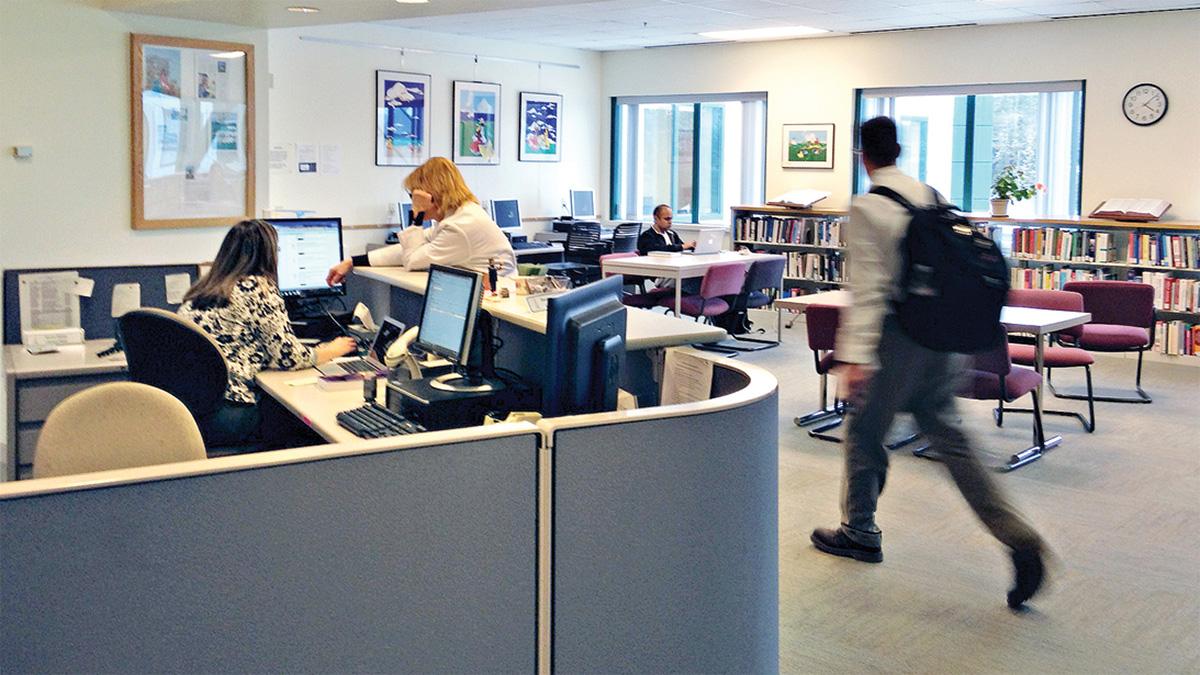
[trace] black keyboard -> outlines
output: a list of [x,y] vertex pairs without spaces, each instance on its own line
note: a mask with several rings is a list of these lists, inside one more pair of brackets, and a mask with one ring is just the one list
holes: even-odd
[[515,242],[511,244],[514,250],[523,250],[532,249],[547,248],[551,245],[549,243],[538,241],[527,241],[520,242]]
[[337,364],[349,372],[366,373],[372,373],[381,370],[375,364],[365,359],[361,359],[343,362]]
[[403,416],[375,403],[371,403],[360,407],[338,413],[337,418],[339,425],[362,438],[376,438],[387,437],[427,431],[424,427],[407,419]]

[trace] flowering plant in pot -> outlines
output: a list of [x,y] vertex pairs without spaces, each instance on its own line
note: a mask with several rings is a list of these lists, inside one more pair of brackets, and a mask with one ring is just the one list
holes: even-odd
[[1038,191],[1046,189],[1042,183],[1031,182],[1026,176],[1025,172],[1012,165],[1008,165],[995,177],[992,187],[993,199],[991,200],[992,216],[997,217],[1007,217],[1007,206],[1010,201],[1020,201],[1034,197]]

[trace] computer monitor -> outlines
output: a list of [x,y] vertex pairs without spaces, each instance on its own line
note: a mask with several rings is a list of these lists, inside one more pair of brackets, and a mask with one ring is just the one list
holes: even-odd
[[597,213],[594,190],[588,189],[572,189],[570,192],[570,198],[571,214],[574,219],[597,219]]
[[620,276],[614,276],[547,299],[547,367],[543,397],[543,412],[547,417],[615,410],[621,367],[624,359],[627,310],[621,302],[622,282]]
[[411,225],[412,218],[414,214],[412,212],[412,204],[408,202],[399,202],[398,207],[401,224],[404,229]]
[[332,287],[325,283],[329,270],[343,259],[342,228],[341,218],[273,218],[265,220],[275,228],[278,238],[278,277],[280,293],[286,298],[307,298],[345,294],[344,284],[339,283]]
[[492,200],[492,216],[497,225],[503,230],[518,231],[521,229],[521,221],[519,209],[519,202],[515,199],[506,199],[504,200]]
[[[433,264],[430,268],[416,344],[420,349],[441,356],[454,364],[456,372],[435,379],[431,386],[450,391],[486,391],[498,388],[497,383],[484,379],[493,375],[492,366],[490,317],[485,316],[479,322],[484,278],[481,273],[465,269]],[[481,329],[478,344],[474,344],[477,322]]]

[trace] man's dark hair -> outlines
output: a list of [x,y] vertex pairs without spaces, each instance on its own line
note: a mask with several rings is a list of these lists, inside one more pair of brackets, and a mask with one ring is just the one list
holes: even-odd
[[672,208],[667,204],[663,203],[658,205],[654,208],[652,213],[655,218],[661,216],[662,212],[666,210]]
[[860,128],[860,145],[863,156],[875,166],[889,166],[894,164],[901,150],[897,140],[897,133],[896,126],[893,120],[885,116],[878,116],[863,123]]

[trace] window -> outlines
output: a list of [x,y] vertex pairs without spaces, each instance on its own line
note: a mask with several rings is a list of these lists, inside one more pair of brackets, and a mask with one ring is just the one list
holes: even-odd
[[667,203],[674,209],[676,222],[727,222],[729,207],[738,203],[759,203],[764,199],[766,94],[708,95],[616,98],[613,102],[613,123],[610,204],[613,219],[649,219],[656,204]]
[[[1023,171],[1032,181],[1046,186],[1035,198],[1010,205],[1009,214],[1018,217],[1074,216],[1080,213],[1084,82],[1078,81],[990,85],[921,87],[859,90],[857,100],[858,122],[885,114],[896,121],[902,153],[896,164],[903,172],[930,184],[966,211],[988,212],[993,177],[1010,164]],[[870,183],[860,162],[855,169],[854,182],[855,192],[866,192]]]

